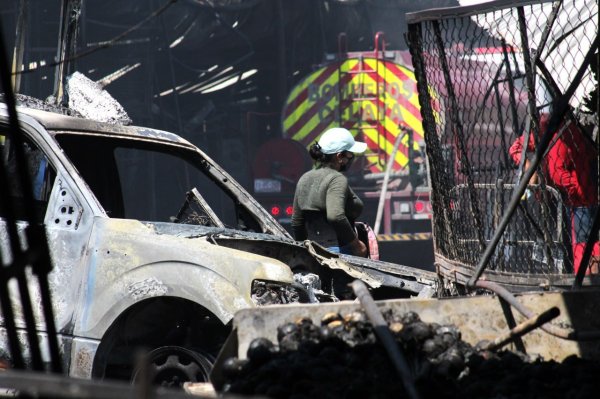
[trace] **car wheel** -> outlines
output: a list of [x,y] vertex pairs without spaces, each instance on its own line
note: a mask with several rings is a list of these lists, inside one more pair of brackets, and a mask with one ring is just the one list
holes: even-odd
[[181,388],[185,382],[208,382],[210,371],[213,365],[213,361],[212,356],[197,352],[178,346],[164,346],[153,350],[146,354],[143,359],[134,371],[132,378],[132,383],[140,383],[144,381],[150,384],[173,388]]

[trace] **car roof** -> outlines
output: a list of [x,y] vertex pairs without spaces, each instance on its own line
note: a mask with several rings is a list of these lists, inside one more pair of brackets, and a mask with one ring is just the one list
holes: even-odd
[[133,126],[127,126],[96,121],[84,118],[65,115],[58,113],[23,107],[17,107],[18,112],[32,117],[49,131],[73,132],[92,133],[96,135],[118,136],[134,139],[138,139],[168,142],[170,143],[193,147],[191,143],[178,135],[168,132],[147,127]]

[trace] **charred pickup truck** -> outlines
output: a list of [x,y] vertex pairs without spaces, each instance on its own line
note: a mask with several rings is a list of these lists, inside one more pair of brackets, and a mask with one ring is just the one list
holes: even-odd
[[[346,256],[339,257],[310,242],[297,242],[225,171],[191,143],[174,134],[147,128],[101,123],[82,118],[30,108],[19,108],[19,115],[36,203],[36,211],[43,215],[53,262],[50,280],[54,311],[65,367],[73,377],[135,379],[136,349],[145,348],[148,352],[154,379],[169,385],[206,380],[214,358],[230,331],[233,314],[241,309],[257,306],[295,302],[335,301],[347,298],[349,280],[361,278],[381,297],[402,297],[432,294],[435,282],[435,274],[394,264]],[[7,165],[11,165],[11,137],[0,132],[2,156]],[[0,104],[0,129],[7,130],[7,110]],[[6,223],[0,218],[0,241],[5,237]],[[38,329],[43,338],[44,327],[40,322]],[[0,340],[0,348],[5,349],[5,340]]]

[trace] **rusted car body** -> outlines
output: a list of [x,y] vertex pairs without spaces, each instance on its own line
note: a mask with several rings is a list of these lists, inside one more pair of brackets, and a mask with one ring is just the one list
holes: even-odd
[[[230,330],[230,321],[238,310],[259,305],[343,299],[346,283],[353,278],[360,278],[374,288],[389,288],[403,296],[431,293],[435,278],[434,274],[396,265],[351,257],[338,257],[309,242],[298,243],[230,176],[198,148],[175,134],[146,128],[106,124],[45,111],[21,108],[19,114],[36,201],[45,223],[54,267],[50,279],[57,328],[61,336],[64,363],[70,375],[85,378],[133,378],[135,374],[134,348],[143,347],[154,351],[156,364],[169,360],[181,375],[174,379],[207,380],[212,361]],[[294,281],[294,274],[317,275],[323,284],[315,292]],[[9,165],[11,156],[10,141],[7,135],[2,142],[2,153]],[[0,107],[0,127],[6,126],[6,111]],[[2,236],[6,235],[6,223],[0,218]],[[164,195],[150,196],[157,186]],[[39,332],[43,337],[44,325],[38,325]]]

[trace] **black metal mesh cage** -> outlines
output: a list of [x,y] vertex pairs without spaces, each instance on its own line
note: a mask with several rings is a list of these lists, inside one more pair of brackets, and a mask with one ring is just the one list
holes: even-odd
[[[598,2],[586,0],[560,1],[496,1],[476,6],[429,10],[406,15],[409,26],[407,37],[417,78],[431,181],[436,264],[442,275],[465,282],[472,273],[505,217],[507,221],[486,265],[486,276],[518,286],[536,286],[540,284],[559,284],[573,275],[588,237],[598,198],[597,105],[597,56]],[[533,176],[528,167],[533,163],[538,165]]]

